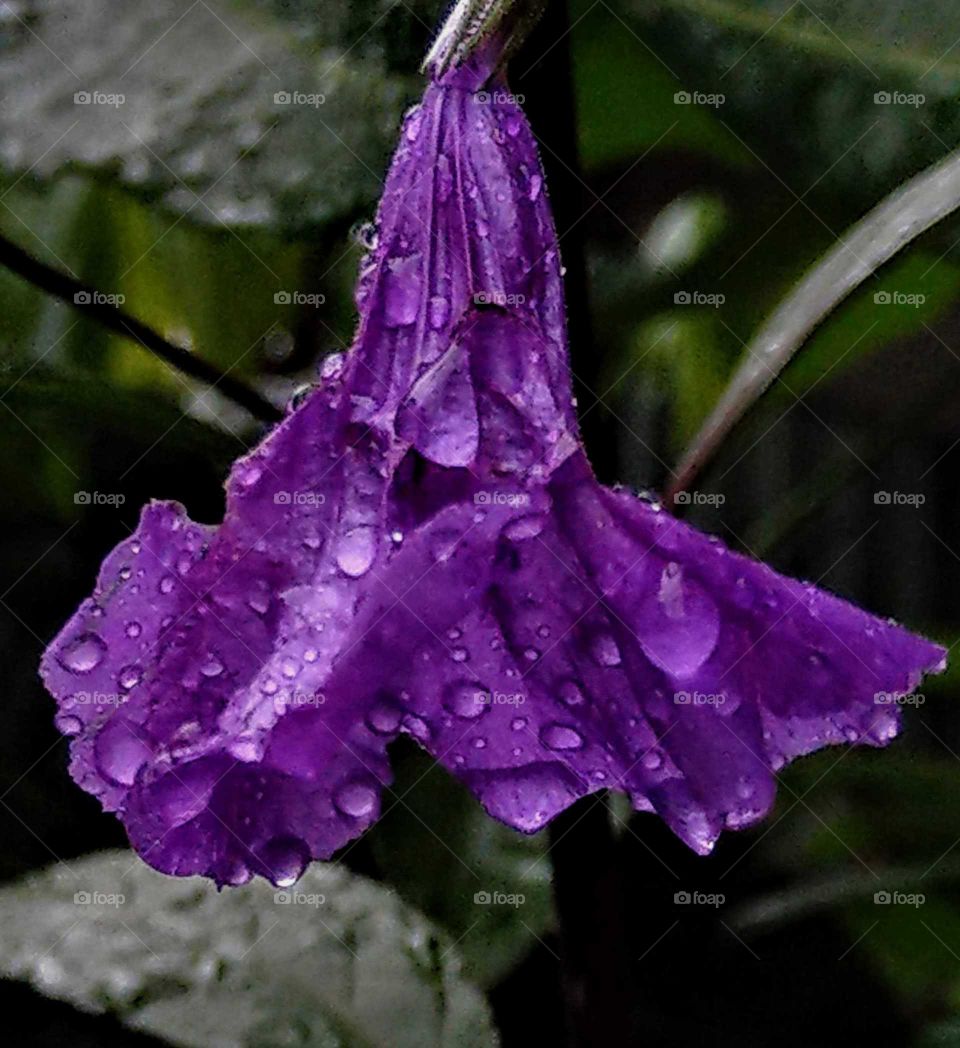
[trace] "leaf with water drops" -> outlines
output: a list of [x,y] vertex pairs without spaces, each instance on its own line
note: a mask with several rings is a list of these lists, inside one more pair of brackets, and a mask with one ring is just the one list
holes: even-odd
[[292,888],[276,891],[262,882],[222,895],[207,881],[168,879],[148,869],[130,852],[107,852],[53,867],[0,890],[0,914],[5,930],[0,966],[5,977],[30,981],[41,992],[87,1011],[115,1013],[128,1025],[187,1048],[243,1048],[268,1045],[391,1048],[487,1048],[498,1043],[488,1008],[480,993],[462,977],[459,958],[448,937],[390,891],[341,867],[315,866]]
[[412,23],[414,52],[427,30],[418,13],[405,8],[390,12],[369,1],[342,12],[337,5],[223,4],[173,0],[118,7],[107,0],[18,0],[0,9],[6,60],[0,73],[0,90],[7,102],[0,117],[0,161],[11,171],[51,179],[67,167],[91,170],[161,199],[166,207],[202,224],[269,225],[302,230],[370,204],[379,190],[382,161],[407,97],[415,90],[416,78],[393,71],[387,40],[408,39]]

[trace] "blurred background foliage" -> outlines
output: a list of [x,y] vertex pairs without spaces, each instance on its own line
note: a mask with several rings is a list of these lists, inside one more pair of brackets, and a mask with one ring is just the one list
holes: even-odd
[[[149,497],[181,499],[195,519],[217,521],[228,464],[262,432],[243,410],[0,268],[0,435],[3,443],[2,648],[8,718],[0,740],[1,864],[3,1000],[29,1018],[22,1044],[393,1044],[396,1030],[423,1044],[508,1043],[561,1039],[557,943],[546,838],[520,838],[482,816],[475,802],[410,746],[394,753],[398,777],[383,821],[344,856],[339,908],[297,911],[305,939],[268,951],[275,903],[262,885],[210,900],[203,886],[166,887],[137,863],[80,855],[125,844],[118,826],[72,784],[36,669],[41,648],[91,586],[102,555],[129,532]],[[808,267],[876,201],[960,142],[960,8],[925,0],[570,0],[566,36],[549,17],[512,64],[511,87],[526,96],[553,189],[570,286],[579,407],[599,474],[639,487],[659,486],[725,385],[753,332]],[[280,406],[313,375],[320,356],[350,344],[360,224],[371,219],[400,115],[421,89],[415,72],[441,5],[423,0],[308,3],[304,0],[162,0],[145,6],[94,0],[5,0],[0,9],[0,234],[108,295],[169,339],[249,382]],[[924,686],[923,704],[905,710],[906,734],[888,753],[828,751],[786,771],[776,813],[763,827],[724,840],[708,861],[690,855],[653,819],[610,806],[629,886],[628,919],[637,965],[623,974],[653,1045],[851,1044],[960,1045],[960,677],[955,671]],[[960,224],[949,221],[924,236],[833,314],[736,432],[704,478],[688,517],[734,544],[951,644],[959,636]],[[57,859],[137,898],[137,913],[110,906],[83,911],[97,935],[74,938],[75,913],[55,876],[17,880]],[[308,978],[270,982],[284,966],[327,972],[349,1007]],[[719,910],[675,908],[677,890],[721,891]],[[875,904],[876,891],[923,893],[922,907]],[[523,894],[522,907],[477,905],[476,891]],[[76,504],[82,492],[122,493],[122,507]],[[923,494],[923,505],[877,503],[876,492]],[[370,961],[343,975],[340,939]],[[121,105],[76,103],[77,92],[125,97]],[[164,906],[191,919],[178,940]],[[295,292],[323,296],[321,305],[297,305]],[[576,120],[554,101],[569,89]]]

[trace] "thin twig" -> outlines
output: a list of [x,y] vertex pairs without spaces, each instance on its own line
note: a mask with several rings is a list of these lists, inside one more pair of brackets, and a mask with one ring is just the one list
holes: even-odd
[[0,263],[33,285],[66,303],[81,313],[94,319],[113,332],[137,343],[184,373],[209,385],[250,412],[255,418],[273,423],[282,417],[282,412],[257,392],[207,361],[168,341],[151,328],[115,305],[104,295],[92,287],[42,262],[0,234]]

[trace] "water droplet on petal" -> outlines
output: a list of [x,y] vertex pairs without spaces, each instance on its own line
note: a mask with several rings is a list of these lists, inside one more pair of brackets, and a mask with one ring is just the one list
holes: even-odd
[[363,525],[355,528],[345,534],[337,543],[336,560],[341,572],[355,578],[364,575],[372,565],[376,551],[377,532],[372,526]]
[[377,734],[390,735],[397,731],[401,718],[401,710],[395,705],[389,702],[382,701],[377,703],[369,710],[365,719],[370,730]]
[[557,723],[552,723],[545,726],[540,733],[540,740],[548,748],[556,751],[573,750],[581,748],[584,744],[584,740],[581,734],[572,727]]
[[613,667],[619,666],[622,660],[620,651],[616,641],[610,633],[600,633],[595,636],[591,645],[591,651],[595,660],[600,666]]
[[97,667],[101,662],[107,650],[106,644],[98,635],[91,633],[83,633],[67,645],[59,657],[60,661],[64,668],[74,673],[88,673]]
[[558,688],[558,693],[561,700],[567,705],[573,707],[580,706],[586,701],[584,693],[579,683],[571,678],[561,682]]
[[508,523],[503,529],[503,536],[512,541],[520,541],[534,537],[542,532],[546,522],[545,517],[541,514],[528,514]]
[[270,839],[257,853],[266,868],[269,879],[278,888],[290,887],[301,877],[310,859],[310,854],[305,842],[297,837],[284,835]]
[[140,623],[136,621],[131,621],[126,624],[125,629],[125,633],[127,637],[134,639],[140,636],[142,632],[142,627]]
[[649,750],[642,758],[642,765],[649,770],[656,770],[661,767],[663,762],[661,754],[656,750]]
[[417,319],[421,293],[420,254],[415,254],[406,258],[389,260],[383,274],[384,322],[389,327],[399,327],[413,324]]
[[120,670],[118,677],[118,682],[121,688],[128,691],[140,683],[142,676],[142,668],[136,665],[129,665]]
[[511,726],[512,730],[516,731],[523,730],[527,724],[527,719],[522,717],[512,719]]
[[83,726],[81,721],[78,717],[68,714],[60,713],[54,719],[54,723],[58,730],[65,735],[70,736],[79,734]]
[[141,738],[142,729],[116,717],[116,715],[100,732],[96,739],[94,748],[96,765],[101,774],[115,785],[128,786],[132,785],[140,768],[151,756],[151,750]]
[[334,802],[339,810],[345,815],[355,818],[359,818],[370,815],[376,808],[378,797],[377,792],[372,785],[366,782],[356,780],[345,783],[338,788],[334,795]]
[[479,717],[489,708],[487,701],[488,691],[478,682],[464,679],[452,683],[444,690],[443,705],[448,711],[461,718],[472,719]]
[[171,593],[174,587],[175,583],[174,577],[170,575],[166,575],[160,581],[158,587],[160,594],[167,595]]
[[201,665],[200,670],[201,674],[207,677],[212,678],[221,674],[224,668],[222,663],[214,654],[210,653]]

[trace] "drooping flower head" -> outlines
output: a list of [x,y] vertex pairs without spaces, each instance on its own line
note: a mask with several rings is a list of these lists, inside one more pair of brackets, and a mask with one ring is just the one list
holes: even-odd
[[886,743],[897,732],[897,705],[876,700],[907,692],[943,661],[942,649],[806,583],[789,580],[666,514],[657,504],[597,484],[579,440],[572,399],[558,246],[533,134],[497,66],[495,40],[429,84],[422,101],[405,119],[358,284],[359,327],[350,352],[325,360],[317,389],[230,472],[225,520],[217,527],[195,524],[176,503],[154,502],[144,509],[137,531],[106,557],[95,590],[48,647],[41,672],[59,707],[56,723],[71,739],[71,772],[78,783],[120,816],[138,853],[157,869],[238,884],[257,874],[291,884],[311,858],[327,858],[375,821],[390,772],[386,745],[408,734],[470,788],[490,814],[524,833],[536,831],[578,798],[603,788],[624,791],[638,810],[657,812],[691,848],[706,854],[724,828],[740,828],[760,820],[773,803],[775,773],[788,760],[834,742]]

